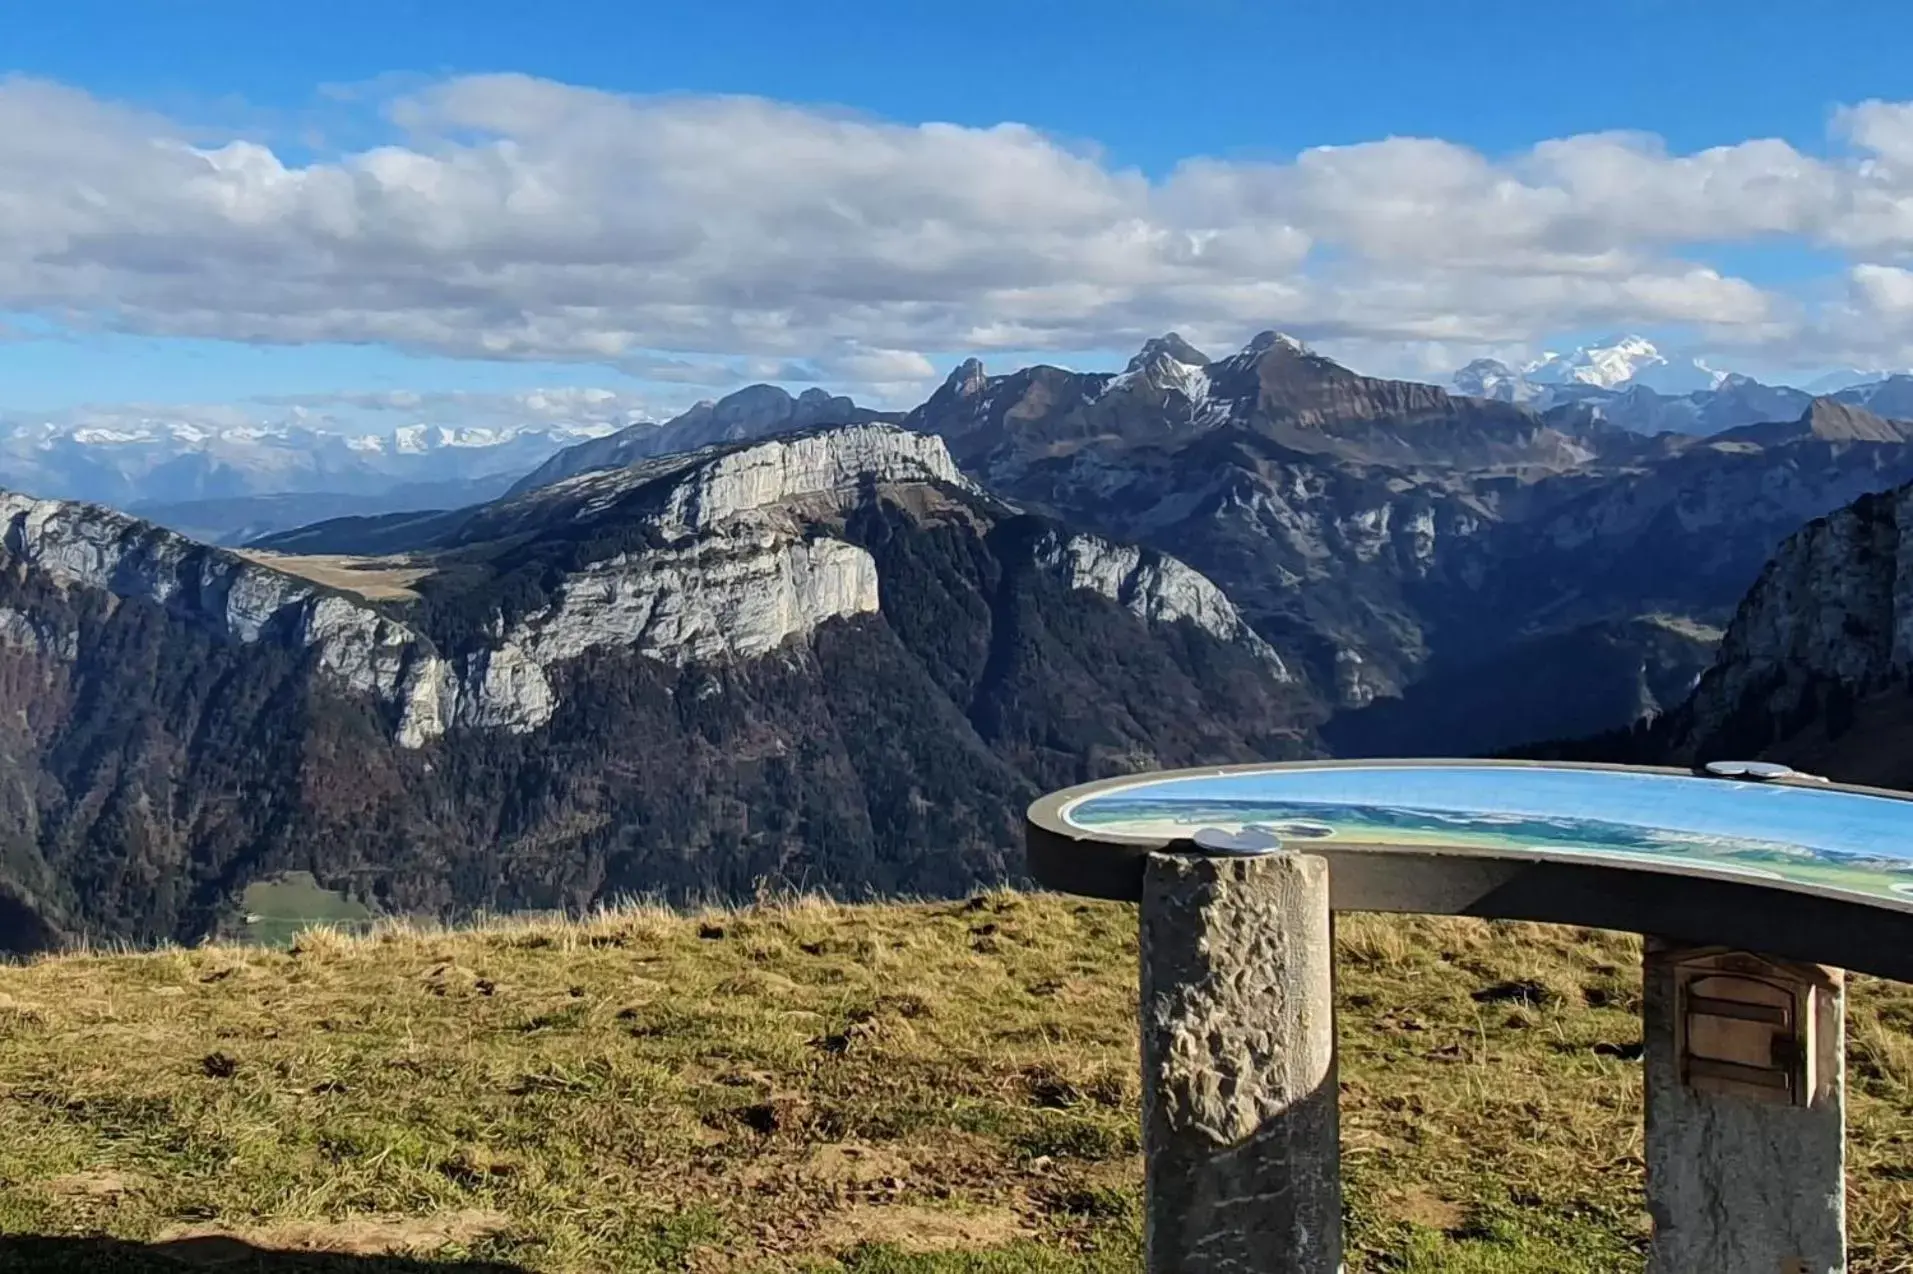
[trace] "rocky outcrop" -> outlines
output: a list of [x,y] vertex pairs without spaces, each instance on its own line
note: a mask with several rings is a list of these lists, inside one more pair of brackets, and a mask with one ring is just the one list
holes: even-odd
[[662,425],[644,422],[604,437],[583,442],[559,452],[514,485],[508,495],[522,494],[581,473],[619,468],[652,457],[692,451],[715,444],[751,440],[788,432],[897,417],[859,406],[847,397],[833,396],[819,388],[808,389],[794,397],[778,386],[758,383],[714,401],[703,401]]
[[1156,624],[1186,620],[1221,641],[1242,645],[1268,664],[1272,676],[1284,683],[1293,679],[1278,655],[1244,620],[1222,591],[1203,575],[1173,558],[1131,545],[1118,544],[1090,535],[1068,534],[1059,530],[1040,538],[1035,549],[1037,559],[1055,570],[1068,587],[1091,590],[1119,603],[1139,617]]
[[1848,704],[1905,680],[1913,666],[1913,486],[1892,492],[1871,495],[1803,529],[1785,543],[1738,609],[1716,659],[1681,716],[1673,746],[1688,757],[1734,750],[1751,754],[1772,747],[1823,721],[1832,700]]
[[78,638],[76,633],[53,624],[42,618],[11,607],[0,607],[0,645],[46,658],[65,661],[73,660],[78,654]]
[[766,654],[794,637],[806,636],[827,621],[874,613],[879,609],[877,568],[867,551],[831,538],[800,539],[767,536],[742,543],[701,541],[686,547],[608,558],[566,578],[552,606],[516,623],[505,640],[536,668],[612,644],[673,664]]
[[[313,653],[318,667],[348,691],[366,695],[397,711],[395,736],[415,746],[441,733],[449,713],[443,703],[449,672],[429,644],[404,625],[344,595],[99,506],[43,500],[0,491],[5,558],[18,569],[36,573],[64,588],[93,588],[121,598],[150,601],[227,639],[250,645],[267,637]],[[73,644],[40,639],[42,650],[72,659]],[[29,621],[21,618],[11,626],[16,633],[28,631]]]

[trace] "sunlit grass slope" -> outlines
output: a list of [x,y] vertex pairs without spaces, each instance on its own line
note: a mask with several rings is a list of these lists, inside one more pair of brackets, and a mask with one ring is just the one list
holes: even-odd
[[[392,1274],[400,1269],[1010,1271],[1135,1270],[1139,1261],[1134,911],[1052,897],[993,894],[964,903],[876,906],[795,903],[697,915],[631,910],[584,923],[301,937],[293,951],[240,948],[68,957],[0,970],[0,1270],[235,1268]],[[1521,925],[1345,916],[1339,926],[1343,1115],[1352,1271],[1611,1271],[1641,1266],[1637,944],[1618,935]],[[1861,980],[1853,990],[1851,1142],[1855,1271],[1913,1269],[1913,989]]]

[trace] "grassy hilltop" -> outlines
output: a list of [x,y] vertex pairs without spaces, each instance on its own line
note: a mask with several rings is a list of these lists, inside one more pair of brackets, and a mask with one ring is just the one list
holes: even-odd
[[[633,910],[577,924],[518,924],[460,932],[306,933],[291,952],[242,947],[63,957],[0,972],[0,1270],[521,1271],[1121,1271],[1139,1265],[1134,913],[1131,908],[995,893],[956,904],[857,906],[798,903],[689,916]],[[1637,943],[1619,935],[1511,924],[1345,916],[1339,934],[1344,1141],[1351,1271],[1612,1271],[1641,1267]],[[1913,988],[1858,979],[1849,1036],[1853,1269],[1878,1273],[1913,1268]]]

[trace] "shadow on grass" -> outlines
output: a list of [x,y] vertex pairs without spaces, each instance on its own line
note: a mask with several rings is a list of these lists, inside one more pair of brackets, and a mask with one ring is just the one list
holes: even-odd
[[400,1256],[264,1250],[235,1239],[221,1237],[191,1238],[159,1243],[139,1243],[115,1239],[0,1235],[0,1270],[8,1274],[183,1274],[193,1271],[215,1271],[219,1274],[530,1274],[519,1265],[487,1261],[432,1261]]

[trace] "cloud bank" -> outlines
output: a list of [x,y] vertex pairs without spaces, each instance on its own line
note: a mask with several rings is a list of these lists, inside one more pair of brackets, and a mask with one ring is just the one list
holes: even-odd
[[[652,379],[707,383],[738,370],[905,392],[937,374],[928,355],[958,351],[1123,349],[1171,327],[1223,347],[1267,325],[1293,331],[1362,366],[1451,366],[1474,353],[1518,351],[1557,331],[1685,327],[1701,349],[1787,367],[1913,365],[1913,103],[1862,102],[1834,114],[1823,154],[1762,138],[1680,155],[1649,134],[1606,133],[1545,140],[1517,154],[1493,157],[1441,139],[1399,138],[1308,150],[1283,163],[1190,158],[1159,178],[1120,168],[1018,123],[985,128],[899,123],[736,96],[628,97],[510,74],[449,79],[383,102],[390,144],[293,163],[261,141],[206,139],[193,126],[37,79],[0,80],[0,309],[72,326],[261,342],[374,342],[429,355],[597,362]],[[1708,261],[1776,245],[1825,257],[1820,275],[1779,287],[1736,276]]]

